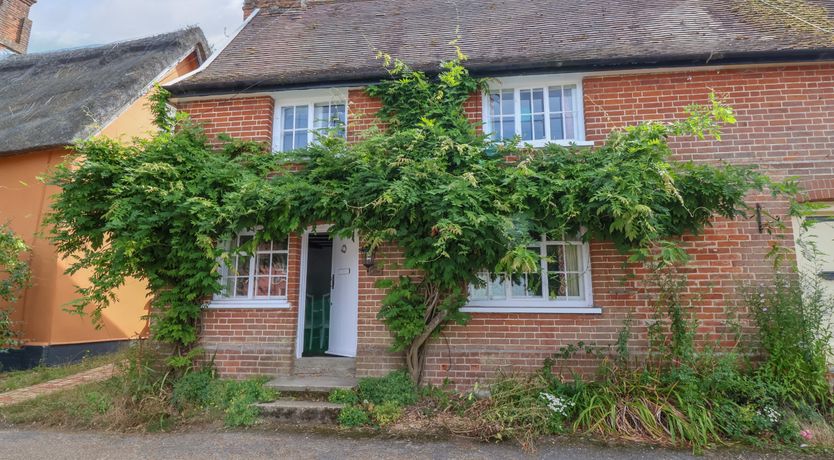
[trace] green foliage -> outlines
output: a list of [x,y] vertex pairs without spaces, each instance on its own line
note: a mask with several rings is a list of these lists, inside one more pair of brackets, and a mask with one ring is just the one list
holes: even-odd
[[[396,244],[404,252],[404,265],[419,275],[390,281],[379,317],[394,332],[394,349],[406,351],[406,364],[413,381],[420,383],[427,342],[451,322],[464,323],[468,317],[461,312],[471,283],[481,283],[476,274],[484,270],[522,271],[538,266],[538,256],[527,249],[536,234],[575,235],[612,241],[635,260],[656,256],[658,266],[686,260],[686,254],[671,240],[687,232],[700,233],[715,214],[731,218],[745,213],[744,193],[773,184],[750,168],[672,162],[668,140],[674,136],[719,137],[721,124],[734,122],[731,110],[713,98],[708,105],[688,107],[688,118],[669,123],[648,122],[615,131],[597,148],[550,146],[534,149],[490,141],[467,119],[462,103],[485,88],[485,81],[472,77],[464,66],[465,56],[459,53],[457,59],[443,63],[437,76],[430,76],[384,56],[391,77],[367,88],[367,93],[383,101],[378,117],[385,127],[370,129],[359,142],[350,145],[332,132],[321,134],[318,142],[303,150],[272,155],[256,144],[225,138],[222,150],[214,151],[201,131],[183,114],[171,117],[163,90],[154,95],[151,106],[161,130],[155,137],[125,145],[106,139],[88,140],[75,145],[79,155],[53,171],[50,182],[63,190],[53,201],[52,240],[63,255],[77,258],[68,271],[91,270],[90,286],[81,288],[76,312],[93,303],[93,320],[113,301],[112,293],[128,276],[146,280],[154,295],[154,337],[177,345],[183,355],[197,339],[196,323],[201,302],[221,289],[217,279],[218,261],[229,255],[218,244],[242,229],[262,228],[257,238],[282,238],[317,222],[328,222],[339,236],[358,234],[372,252],[387,244]],[[250,251],[255,243],[239,250]]]
[[[21,258],[29,249],[25,242],[11,230],[8,225],[0,225],[0,300],[11,302],[15,302],[17,292],[26,285],[29,281],[30,274],[28,264]],[[0,338],[0,347],[2,347],[2,341]]]
[[418,398],[418,394],[416,386],[406,371],[395,371],[383,377],[369,377],[360,379],[358,383],[357,392],[359,400],[378,405],[386,403],[394,403],[400,406],[407,406],[416,402]]
[[337,419],[342,427],[357,427],[367,425],[371,422],[369,414],[361,407],[352,405],[342,408]]
[[756,323],[760,345],[765,353],[766,360],[755,370],[759,379],[780,387],[781,391],[775,397],[778,403],[796,407],[807,405],[823,410],[830,409],[834,403],[827,379],[828,360],[831,356],[830,342],[831,338],[830,322],[834,308],[834,300],[827,294],[816,276],[805,276],[801,274],[786,274],[778,276],[771,284],[748,290],[747,301]]
[[516,439],[526,445],[531,443],[537,437],[548,434],[561,432],[564,415],[548,408],[547,399],[543,396],[548,390],[546,386],[536,378],[528,379],[505,378],[499,380],[490,386],[490,399],[488,408],[481,414],[481,418],[486,422],[494,426],[492,437],[499,440],[504,439]]
[[395,422],[401,418],[403,411],[403,407],[395,401],[391,401],[380,404],[371,406],[370,411],[371,416],[376,424],[381,427],[385,427]]
[[[25,242],[6,225],[0,225],[0,300],[10,302],[16,301],[17,292],[28,284],[30,277],[29,265],[22,258],[23,254],[29,250]],[[11,318],[10,313],[7,309],[0,309],[0,350],[17,347],[20,343],[15,325]]]
[[339,404],[354,405],[360,403],[359,398],[355,391],[350,389],[344,389],[336,388],[329,394],[328,399],[329,402]]
[[189,404],[204,408],[213,405],[216,393],[215,389],[217,382],[216,377],[211,369],[203,369],[198,371],[187,373],[175,382],[173,386],[171,401],[178,408],[182,408]]
[[266,378],[237,381],[224,381],[216,387],[213,404],[223,409],[225,416],[224,421],[227,426],[250,426],[256,421],[259,411],[253,404],[271,401],[277,398],[277,392],[265,386]]

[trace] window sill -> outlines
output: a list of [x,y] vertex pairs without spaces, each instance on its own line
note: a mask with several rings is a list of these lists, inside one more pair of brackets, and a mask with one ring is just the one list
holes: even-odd
[[593,141],[565,140],[559,140],[555,141],[521,141],[518,143],[518,147],[530,146],[534,148],[542,148],[550,144],[554,145],[558,145],[567,147],[572,146],[586,147],[595,145]]
[[473,313],[535,313],[558,314],[602,314],[602,308],[591,306],[533,306],[519,305],[516,303],[515,305],[495,306],[466,306],[461,309],[462,312]]
[[205,308],[210,309],[289,309],[290,305],[288,301],[284,299],[242,299],[240,300],[213,300],[206,305]]

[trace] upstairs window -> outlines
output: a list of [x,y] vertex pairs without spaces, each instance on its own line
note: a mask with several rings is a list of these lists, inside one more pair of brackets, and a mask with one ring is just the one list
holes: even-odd
[[542,146],[548,143],[568,144],[572,143],[585,144],[581,102],[581,82],[576,80],[570,82],[544,79],[518,78],[503,79],[497,85],[493,85],[484,102],[485,130],[497,141],[502,141],[519,136],[522,142],[536,146]]
[[274,151],[287,151],[306,147],[314,142],[317,135],[325,133],[329,130],[335,130],[337,136],[346,137],[347,115],[346,97],[335,96],[318,92],[293,92],[289,95],[277,94],[276,102]]
[[466,311],[539,311],[551,309],[558,312],[560,308],[574,309],[578,312],[597,310],[592,308],[589,245],[579,240],[552,240],[542,236],[540,241],[528,248],[538,253],[541,259],[539,270],[530,273],[512,274],[483,272],[479,274],[482,283],[470,286]]
[[[244,252],[240,252],[230,256],[230,264],[221,264],[221,283],[224,291],[215,296],[214,302],[219,303],[233,301],[286,301],[287,297],[288,251],[288,240],[261,241],[251,255]],[[236,236],[234,240],[228,243],[229,247],[236,248],[252,241],[255,233],[249,232],[243,232]]]

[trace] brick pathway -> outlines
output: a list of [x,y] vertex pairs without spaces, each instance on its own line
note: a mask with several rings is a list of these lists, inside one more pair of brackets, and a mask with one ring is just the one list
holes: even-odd
[[10,405],[15,404],[59,391],[75,387],[82,384],[95,382],[105,380],[111,377],[115,374],[116,370],[113,364],[103,366],[66,377],[3,393],[0,393],[0,406]]

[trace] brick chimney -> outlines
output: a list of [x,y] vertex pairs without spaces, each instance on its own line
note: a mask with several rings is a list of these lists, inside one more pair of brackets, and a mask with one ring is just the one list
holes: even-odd
[[0,0],[0,52],[5,51],[9,51],[20,54],[25,54],[28,47],[32,23],[29,17],[30,9],[38,0]]
[[244,0],[243,11],[245,19],[257,8],[277,8],[300,9],[306,8],[310,4],[318,0]]

